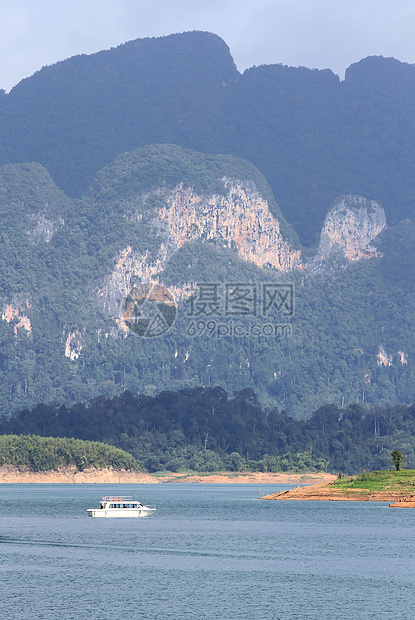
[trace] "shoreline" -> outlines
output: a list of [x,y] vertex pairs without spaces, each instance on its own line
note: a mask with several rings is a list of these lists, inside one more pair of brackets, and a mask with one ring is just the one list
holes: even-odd
[[74,483],[89,484],[150,484],[173,483],[198,483],[221,484],[226,483],[233,484],[237,483],[250,484],[293,484],[314,485],[322,482],[326,483],[336,478],[336,476],[322,472],[318,473],[302,473],[298,474],[282,473],[240,472],[201,473],[180,473],[168,472],[156,475],[135,471],[104,469],[100,470],[92,469],[86,469],[78,472],[74,466],[46,472],[36,472],[28,470],[22,471],[15,467],[4,465],[0,468],[0,483],[25,484],[29,483],[50,484]]
[[139,484],[158,483],[159,481],[149,474],[137,471],[115,470],[107,468],[99,470],[95,469],[86,469],[82,471],[77,471],[75,467],[68,467],[57,470],[38,472],[27,470],[19,470],[18,468],[5,465],[0,467],[0,483],[25,484],[29,483],[48,484],[60,484],[64,483],[73,484],[79,483],[80,484],[129,484],[134,483]]
[[415,496],[406,492],[392,491],[371,491],[368,489],[358,489],[345,491],[341,489],[337,489],[329,482],[323,482],[306,487],[300,487],[264,496],[259,499],[274,501],[358,501],[367,501],[388,502],[391,507],[415,507]]

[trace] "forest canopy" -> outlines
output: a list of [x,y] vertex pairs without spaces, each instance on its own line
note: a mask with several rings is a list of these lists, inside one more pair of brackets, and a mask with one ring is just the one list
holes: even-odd
[[56,470],[64,467],[73,466],[79,471],[89,468],[103,469],[110,468],[117,470],[128,469],[137,469],[137,463],[131,455],[118,448],[98,442],[85,441],[71,438],[44,437],[31,435],[1,435],[0,440],[0,466],[11,465],[21,469],[28,469],[32,471],[45,471]]
[[[152,472],[163,470],[177,471],[192,470],[199,471],[240,470],[247,469],[255,471],[310,471],[323,470],[353,474],[363,470],[390,469],[392,465],[390,453],[397,448],[404,453],[409,467],[415,467],[415,406],[373,407],[369,409],[359,404],[343,408],[332,405],[321,407],[306,421],[293,420],[285,411],[263,408],[252,389],[242,390],[231,398],[223,388],[217,386],[212,388],[195,388],[173,392],[165,391],[153,397],[126,392],[112,399],[98,398],[70,407],[40,404],[15,416],[3,416],[0,421],[0,432],[5,434],[38,435],[53,437],[68,437],[110,444],[126,451],[136,460],[138,466]],[[118,452],[104,452],[113,467],[134,467],[135,461],[124,461]],[[103,466],[104,460],[97,447],[91,454],[83,447],[86,462]],[[72,456],[78,467],[80,447],[75,441]],[[58,444],[50,444],[59,458],[70,458],[58,452]],[[92,447],[104,444],[86,444]]]

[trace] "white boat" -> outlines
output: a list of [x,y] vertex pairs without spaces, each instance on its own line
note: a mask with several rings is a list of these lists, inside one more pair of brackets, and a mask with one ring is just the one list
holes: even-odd
[[145,506],[138,501],[129,496],[115,497],[102,496],[99,509],[87,509],[87,513],[89,517],[147,517],[156,511],[156,506]]

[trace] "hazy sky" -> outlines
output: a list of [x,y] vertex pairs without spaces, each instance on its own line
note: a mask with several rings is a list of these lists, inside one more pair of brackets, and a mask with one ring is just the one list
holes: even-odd
[[406,62],[415,63],[415,0],[0,0],[0,87],[8,90],[19,81],[44,66],[80,53],[90,53],[116,46],[129,40],[192,30],[205,30],[216,33],[225,40],[240,71],[254,65],[279,63],[314,68],[329,68],[342,77],[350,64],[370,55],[392,56]]

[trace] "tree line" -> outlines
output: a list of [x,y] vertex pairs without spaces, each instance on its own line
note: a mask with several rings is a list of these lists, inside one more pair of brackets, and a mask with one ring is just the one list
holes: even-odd
[[108,443],[126,451],[135,458],[138,466],[152,472],[163,470],[179,471],[190,469],[198,471],[235,470],[249,469],[255,471],[322,470],[352,474],[365,470],[391,468],[391,451],[399,448],[405,455],[409,467],[415,467],[415,406],[371,407],[352,405],[343,409],[331,404],[321,407],[305,421],[292,419],[286,412],[262,407],[252,389],[245,389],[230,397],[223,388],[218,386],[209,388],[195,388],[176,391],[165,391],[153,397],[126,392],[111,399],[100,397],[71,407],[39,404],[14,416],[3,415],[0,419],[0,434],[40,435],[46,437],[63,437]]
[[101,443],[69,438],[46,437],[30,435],[1,435],[0,440],[0,466],[9,465],[34,471],[46,471],[55,470],[69,466],[75,466],[78,471],[90,468],[102,469],[108,467],[116,470],[129,469],[137,469],[137,464],[132,456],[119,448]]

